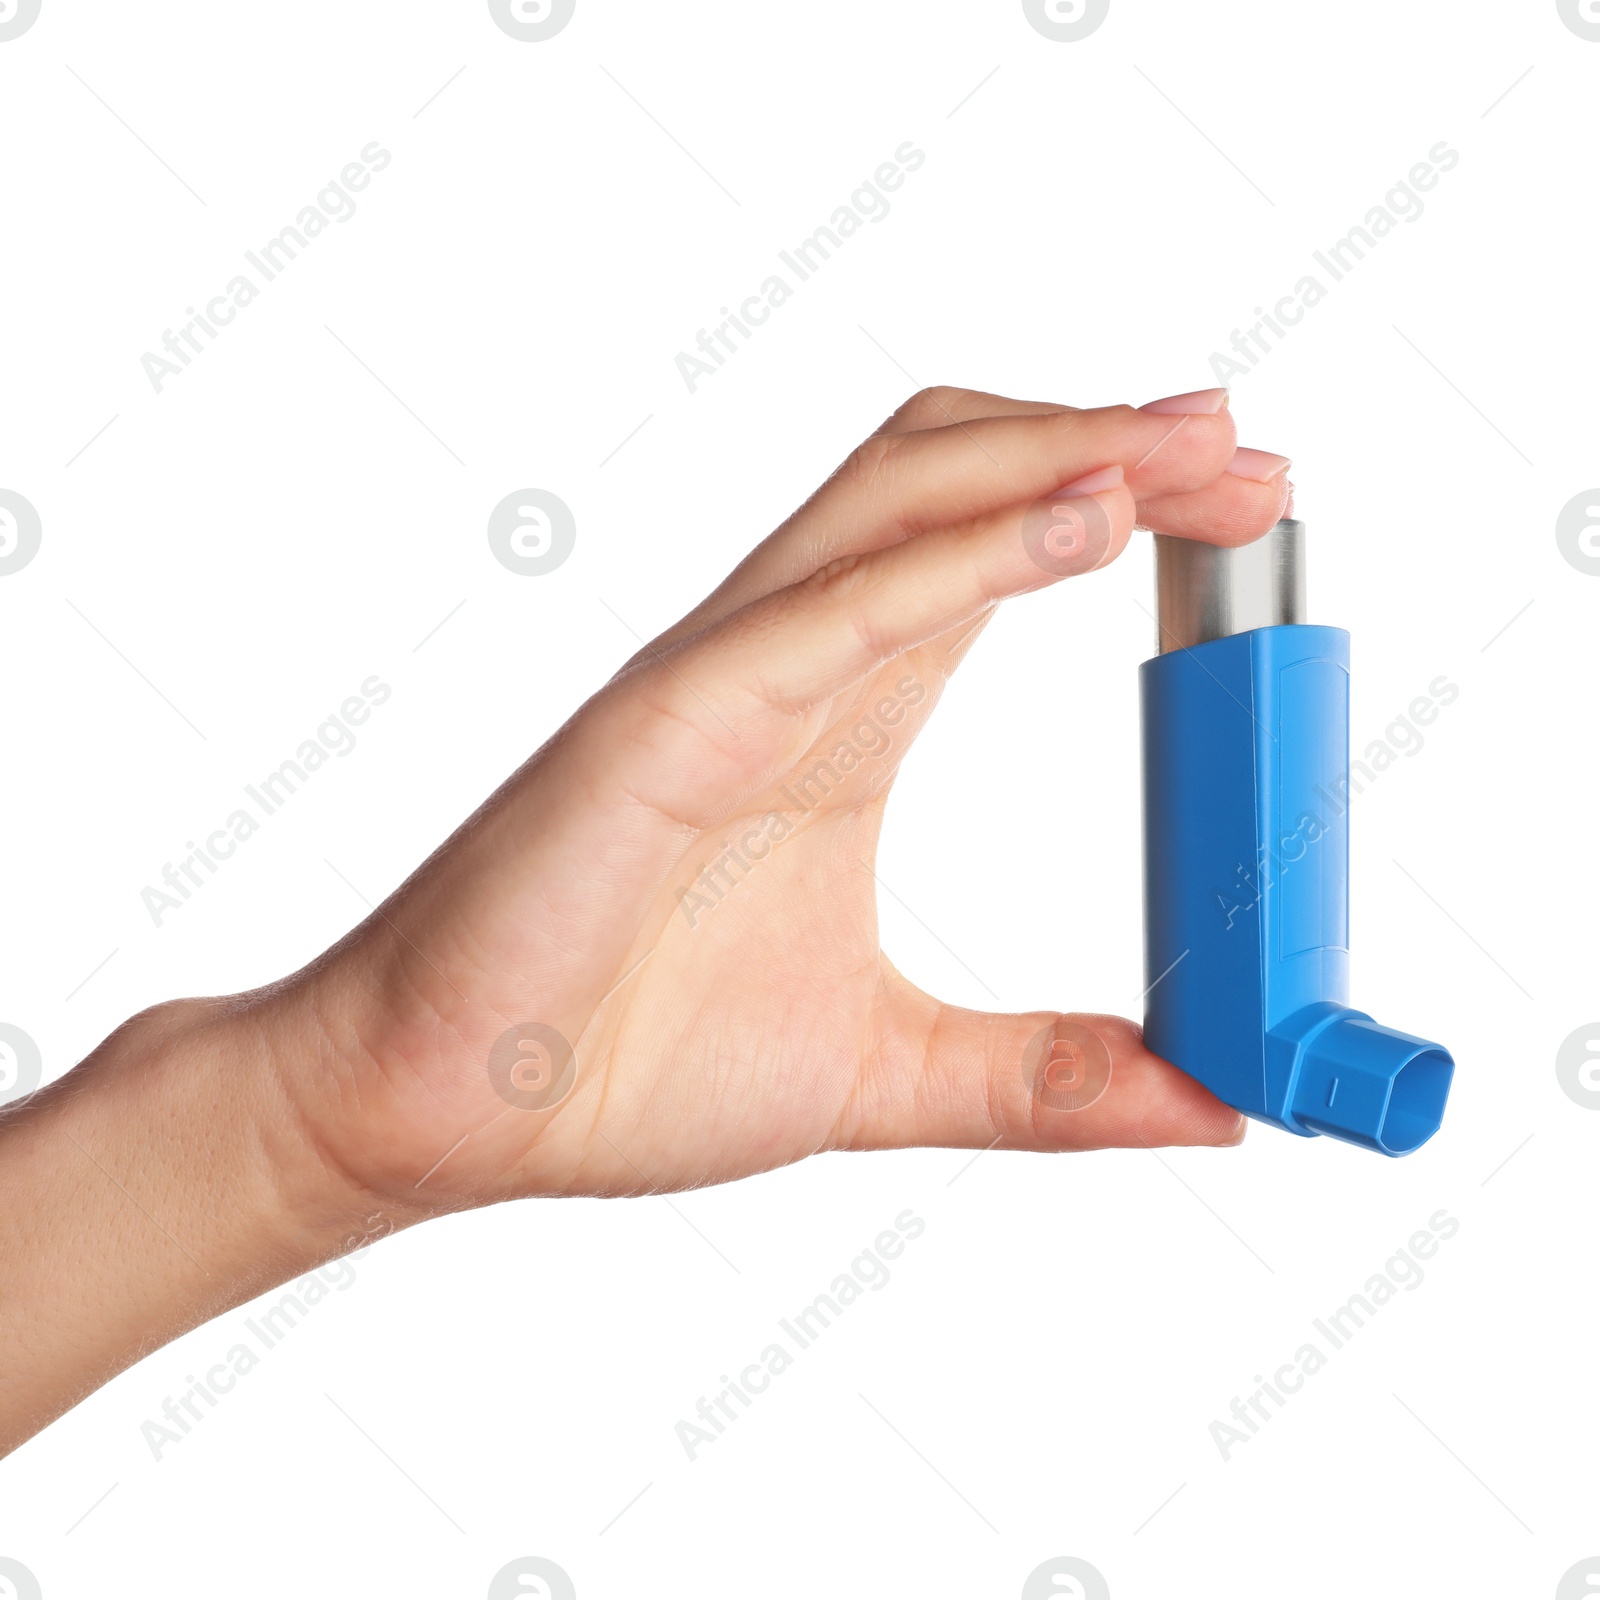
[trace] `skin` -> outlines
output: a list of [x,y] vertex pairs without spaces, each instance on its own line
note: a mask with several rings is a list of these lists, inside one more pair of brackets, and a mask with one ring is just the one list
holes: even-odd
[[[1067,504],[1104,536],[1079,565],[1115,560],[1136,525],[1227,544],[1260,536],[1284,513],[1290,485],[1229,474],[1236,443],[1231,415],[1152,415],[1121,406],[1086,411],[944,388],[916,394],[700,605],[622,669],[365,922],[291,978],[236,997],[170,1002],[129,1020],[71,1073],[0,1115],[0,1452],[13,1448],[116,1373],[182,1332],[381,1233],[455,1211],[525,1196],[630,1196],[729,1181],[826,1151],[938,1146],[1046,1151],[1239,1143],[1244,1119],[1143,1046],[1137,1025],[1116,1017],[1048,1012],[990,1016],[942,1003],[903,978],[879,947],[873,866],[882,813],[900,761],[998,602],[1059,580],[1029,557],[1022,531],[1030,506]],[[1104,1093],[1077,1111],[1037,1090],[1054,1037],[1088,1040],[1110,1065]],[[564,1054],[517,1049],[531,1022],[556,1031],[575,1051],[574,1081],[557,1099]],[[798,786],[852,738],[860,760],[821,791]],[[759,854],[745,870],[695,883],[734,841]],[[1124,482],[1063,500],[1061,486],[1120,464]]]

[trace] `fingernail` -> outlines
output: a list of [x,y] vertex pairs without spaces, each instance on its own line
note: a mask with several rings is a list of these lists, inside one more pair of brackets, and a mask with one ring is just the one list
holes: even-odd
[[1119,463],[1089,474],[1059,488],[1052,498],[1071,496],[1087,496],[1122,486],[1125,480],[1124,469]]
[[1186,415],[1215,414],[1224,408],[1228,400],[1227,388],[1217,387],[1157,399],[1138,408],[1141,412],[1159,415]]
[[1226,470],[1229,474],[1253,481],[1267,483],[1284,473],[1291,464],[1291,458],[1245,447],[1238,447]]
[[1285,506],[1282,514],[1284,518],[1292,518],[1294,513],[1294,505],[1295,485],[1291,482],[1286,482],[1288,494]]

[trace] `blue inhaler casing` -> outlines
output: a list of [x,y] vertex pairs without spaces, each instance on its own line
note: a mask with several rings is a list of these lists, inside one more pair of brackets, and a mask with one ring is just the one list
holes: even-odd
[[1393,1157],[1419,1148],[1439,1128],[1455,1064],[1438,1044],[1386,1027],[1348,1005],[1348,757],[1349,635],[1342,629],[1304,624],[1304,527],[1286,519],[1252,545],[1229,549],[1156,535],[1158,654],[1141,666],[1147,1046],[1249,1116],[1306,1137],[1324,1133]]

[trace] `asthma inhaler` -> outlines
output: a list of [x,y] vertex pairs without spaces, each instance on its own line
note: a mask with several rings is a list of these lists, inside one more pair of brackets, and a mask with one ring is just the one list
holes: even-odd
[[1342,629],[1304,624],[1304,525],[1287,518],[1250,546],[1223,548],[1174,537],[1155,536],[1159,653],[1140,668],[1143,756],[1146,998],[1145,1043],[1244,1114],[1305,1137],[1324,1133],[1394,1157],[1416,1150],[1439,1128],[1455,1066],[1441,1045],[1381,1025],[1348,1005],[1348,747],[1349,635]]

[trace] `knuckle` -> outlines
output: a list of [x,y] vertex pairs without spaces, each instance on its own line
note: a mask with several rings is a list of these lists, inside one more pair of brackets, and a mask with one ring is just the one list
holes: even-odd
[[881,661],[889,658],[894,652],[893,639],[876,620],[873,607],[862,602],[859,591],[846,611],[846,618],[860,649],[868,660]]
[[888,636],[882,623],[881,608],[874,600],[882,580],[881,564],[867,557],[852,554],[833,560],[813,574],[810,583],[826,597],[826,604],[849,627],[858,647],[876,660],[889,652]]
[[852,452],[843,465],[839,475],[844,482],[853,488],[871,490],[881,483],[889,463],[900,448],[898,436],[878,434],[864,441]]
[[915,428],[939,425],[950,420],[956,402],[969,391],[946,385],[936,385],[922,388],[909,397],[893,415],[893,421]]

